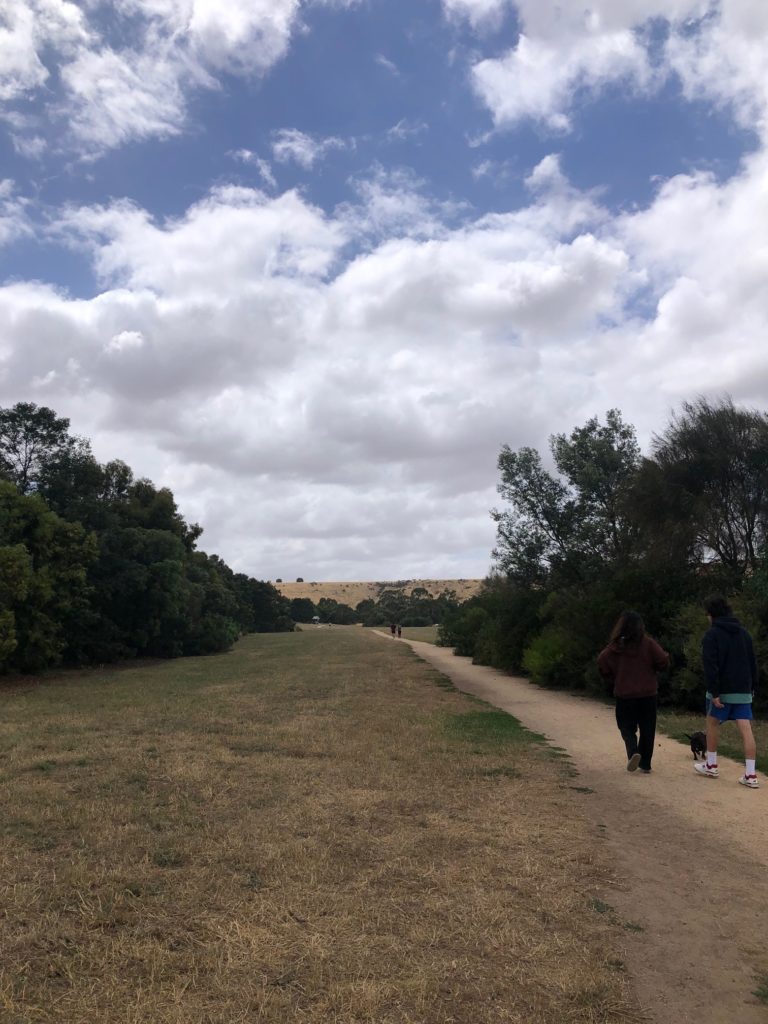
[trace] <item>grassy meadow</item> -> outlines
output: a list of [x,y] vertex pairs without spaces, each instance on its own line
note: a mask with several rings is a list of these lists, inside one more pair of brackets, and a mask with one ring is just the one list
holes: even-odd
[[431,626],[413,627],[402,627],[402,637],[406,639],[419,641],[433,644],[437,644],[437,640],[439,625],[429,625]]
[[231,654],[64,675],[0,688],[0,1020],[5,1024],[220,1024],[309,1022],[313,1024],[577,1024],[639,1021],[622,962],[623,924],[598,911],[612,876],[599,840],[579,812],[582,793],[566,761],[509,717],[458,693],[408,648],[356,628],[247,637]]

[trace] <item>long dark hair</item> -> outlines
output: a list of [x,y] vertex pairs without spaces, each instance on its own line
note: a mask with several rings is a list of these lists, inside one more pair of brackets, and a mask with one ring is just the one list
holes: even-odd
[[610,641],[619,641],[625,645],[635,646],[640,643],[645,634],[645,627],[642,617],[635,611],[627,610],[622,612],[615,624],[610,635]]

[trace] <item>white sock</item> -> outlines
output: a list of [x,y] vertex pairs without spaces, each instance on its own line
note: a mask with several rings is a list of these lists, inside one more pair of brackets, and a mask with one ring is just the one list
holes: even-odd
[[706,762],[708,766],[713,766],[717,765],[717,751],[707,751],[707,760]]
[[746,771],[745,773],[747,776],[756,774],[756,760],[745,759],[746,767]]

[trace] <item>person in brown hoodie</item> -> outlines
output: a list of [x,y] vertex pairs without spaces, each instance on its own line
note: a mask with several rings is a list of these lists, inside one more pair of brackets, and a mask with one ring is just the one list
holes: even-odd
[[646,634],[643,620],[637,612],[625,611],[620,616],[611,633],[609,643],[598,657],[598,668],[603,678],[611,684],[616,701],[616,721],[626,747],[628,771],[634,771],[639,767],[645,774],[650,773],[655,737],[658,686],[657,673],[669,665],[669,656],[656,641]]

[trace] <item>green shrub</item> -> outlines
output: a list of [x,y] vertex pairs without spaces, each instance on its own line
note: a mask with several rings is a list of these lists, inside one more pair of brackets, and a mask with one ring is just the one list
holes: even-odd
[[768,696],[766,684],[768,680],[768,568],[763,568],[748,580],[736,605],[737,612],[745,625],[752,633],[760,676],[760,680],[755,697],[755,704],[761,710],[768,710]]
[[690,710],[701,710],[704,705],[706,688],[705,688],[701,655],[701,640],[708,624],[700,603],[690,603],[681,607],[670,623],[661,639],[663,645],[669,650],[672,657],[672,670],[662,696],[664,704],[668,701],[676,706]]
[[530,675],[534,682],[550,687],[584,689],[583,672],[579,671],[582,658],[574,634],[555,624],[549,624],[533,640],[526,649],[523,658],[523,667]]
[[438,646],[452,646],[457,655],[469,657],[474,657],[477,639],[483,628],[490,619],[488,611],[478,604],[469,602],[455,612],[449,615],[438,631]]

